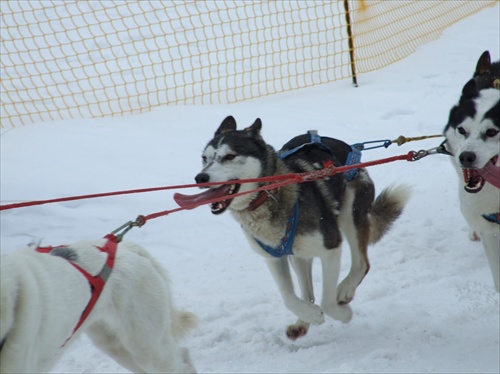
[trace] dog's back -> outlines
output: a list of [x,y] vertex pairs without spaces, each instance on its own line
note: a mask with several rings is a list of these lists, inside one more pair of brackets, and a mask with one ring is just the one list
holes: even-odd
[[2,347],[0,355],[0,368],[2,373],[18,372],[29,373],[48,370],[58,358],[59,349],[70,335],[87,303],[90,292],[87,281],[61,258],[44,254],[36,253],[32,247],[23,250],[2,256],[1,269],[1,317],[0,334],[2,341]]
[[[48,371],[63,351],[67,340],[72,333],[89,301],[91,292],[88,281],[75,267],[68,263],[68,258],[93,276],[100,272],[106,260],[106,254],[96,249],[105,245],[105,240],[84,241],[73,244],[57,255],[36,252],[34,248],[29,248],[6,255],[2,259],[1,287],[1,320],[0,331],[3,344],[0,356],[1,373],[30,373]],[[196,318],[191,313],[178,311],[172,303],[168,278],[164,269],[140,246],[127,242],[120,242],[116,253],[115,264],[100,296],[88,318],[69,342],[85,331],[95,344],[121,365],[134,372],[195,372],[186,349],[179,348],[177,340],[196,323]]]

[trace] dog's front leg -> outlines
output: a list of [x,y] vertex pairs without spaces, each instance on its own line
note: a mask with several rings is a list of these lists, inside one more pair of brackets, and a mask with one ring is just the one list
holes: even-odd
[[[302,298],[304,301],[314,303],[315,299],[312,278],[312,259],[305,259],[295,256],[288,256],[297,275]],[[287,326],[287,335],[291,340],[295,340],[300,337],[306,335],[309,329],[310,323],[302,321],[300,318],[295,322],[297,323]]]
[[305,259],[295,256],[290,256],[290,261],[297,275],[302,299],[309,302],[314,303],[315,299],[313,286],[312,279],[312,259]]
[[484,235],[484,233],[481,238],[487,259],[489,263],[494,282],[495,288],[497,292],[500,292],[500,235],[488,234]]
[[292,312],[299,317],[299,321],[295,324],[288,327],[287,334],[291,339],[295,339],[298,337],[306,334],[310,323],[316,324],[320,324],[324,322],[324,316],[320,307],[309,301],[302,300],[295,295],[294,287],[292,282],[288,260],[285,255],[278,259],[274,258],[270,258],[266,261],[270,271],[277,285],[286,307]]

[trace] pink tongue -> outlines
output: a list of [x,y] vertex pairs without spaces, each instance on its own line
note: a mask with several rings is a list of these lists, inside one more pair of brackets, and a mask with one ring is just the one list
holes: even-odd
[[500,167],[496,166],[493,162],[488,162],[486,166],[482,169],[478,171],[481,176],[488,182],[497,188],[500,188]]
[[191,209],[209,202],[216,202],[218,198],[225,197],[229,194],[230,185],[224,185],[217,188],[209,189],[204,192],[192,195],[186,195],[178,193],[174,193],[174,199],[177,204],[183,208],[188,207]]

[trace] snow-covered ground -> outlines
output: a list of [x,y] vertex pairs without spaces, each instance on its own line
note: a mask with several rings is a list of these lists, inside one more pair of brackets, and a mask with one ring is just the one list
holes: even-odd
[[[457,177],[446,155],[433,155],[415,163],[399,162],[369,168],[378,190],[393,183],[410,184],[413,189],[412,199],[394,229],[370,250],[372,268],[353,300],[354,319],[347,325],[327,318],[324,324],[312,327],[306,337],[293,342],[285,337],[285,326],[296,319],[284,306],[262,258],[251,251],[239,227],[228,213],[214,217],[206,206],[153,220],[127,234],[127,238],[145,246],[170,272],[177,306],[197,313],[201,324],[181,343],[190,349],[195,365],[200,373],[359,373],[498,373],[500,369],[500,321],[499,301],[480,242],[469,242],[467,226],[458,208]],[[143,115],[90,120],[69,120],[1,130],[1,204],[101,192],[190,183],[201,167],[200,153],[223,118],[231,113],[242,127],[250,125],[257,116],[263,120],[263,137],[277,148],[296,135],[310,129],[351,142],[441,133],[452,105],[457,101],[461,88],[470,77],[480,54],[488,48],[495,60],[500,56],[498,4],[462,21],[445,31],[440,39],[418,49],[417,53],[390,67],[360,77],[358,89],[345,81],[229,105],[165,107]],[[66,244],[81,239],[100,237],[140,214],[147,214],[176,207],[170,191],[67,202],[0,212],[2,255],[37,239],[48,245]],[[124,373],[128,372],[93,347],[85,336],[72,344],[52,373]],[[366,161],[438,146],[440,138],[363,153]],[[322,278],[316,265],[313,279],[319,296]],[[350,268],[347,245],[343,254],[343,274]]]

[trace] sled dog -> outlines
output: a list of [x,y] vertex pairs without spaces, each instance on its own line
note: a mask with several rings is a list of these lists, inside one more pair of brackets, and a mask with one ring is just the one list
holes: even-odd
[[480,57],[473,77],[463,88],[460,100],[450,111],[448,122],[444,130],[446,148],[451,154],[452,162],[459,176],[459,199],[462,213],[471,228],[470,237],[474,240],[481,240],[493,277],[496,290],[500,292],[500,165],[499,157],[500,149],[500,62],[491,63],[490,55],[487,50]]
[[[177,310],[173,305],[167,273],[143,248],[130,242],[114,243],[115,256],[103,250],[111,243],[106,238],[96,241],[82,241],[66,246],[40,248],[32,245],[2,256],[1,261],[0,373],[38,373],[50,370],[67,346],[80,334],[86,332],[94,344],[126,369],[142,373],[173,372],[177,373],[195,372],[187,349],[178,346],[178,339],[195,324],[196,318],[193,314]],[[96,279],[105,282],[101,292],[87,319],[81,313],[87,311],[97,287]],[[74,330],[82,322],[81,327]],[[94,282],[91,288],[89,282]]]
[[[344,165],[352,148],[340,140],[319,136],[313,133],[298,136],[290,140],[279,153],[261,137],[261,120],[257,119],[251,126],[237,131],[235,119],[230,115],[221,124],[205,148],[202,156],[203,168],[195,177],[196,183],[234,181],[234,184],[217,186],[194,196],[175,194],[176,203],[183,206],[220,197],[221,201],[211,204],[212,214],[221,214],[228,208],[240,224],[252,248],[264,256],[286,307],[298,317],[297,322],[288,326],[286,335],[293,340],[306,334],[311,324],[320,324],[324,322],[324,313],[337,320],[349,322],[353,314],[348,304],[353,299],[356,289],[369,270],[367,246],[379,240],[401,213],[409,195],[406,187],[387,188],[375,199],[374,185],[365,169],[358,169],[354,177],[348,182],[343,174],[335,174],[325,179],[306,183],[289,185],[267,192],[255,192],[233,198],[227,195],[253,190],[264,183],[238,183],[239,179],[273,176],[281,174],[307,172],[321,169],[328,165]],[[312,263],[314,257],[319,257],[322,265],[323,286],[321,307],[315,304],[312,279]],[[340,269],[341,247],[344,235],[351,247],[352,265],[349,273],[337,288]],[[289,259],[296,273],[302,297],[296,296],[289,268]]]

